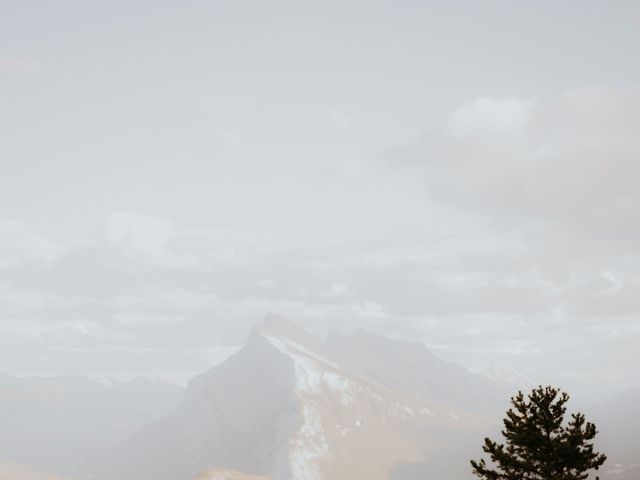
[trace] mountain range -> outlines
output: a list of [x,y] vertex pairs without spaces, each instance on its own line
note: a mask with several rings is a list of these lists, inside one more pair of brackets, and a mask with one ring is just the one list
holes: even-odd
[[[358,329],[350,334],[330,333],[325,340],[315,337],[279,315],[271,314],[253,328],[245,345],[225,362],[193,378],[185,389],[143,380],[122,384],[77,377],[57,377],[50,379],[0,377],[0,457],[63,474],[65,479],[126,480],[379,480],[470,479],[469,458],[480,458],[482,440],[486,435],[497,436],[510,398],[519,388],[510,375],[485,376],[434,356],[422,343],[394,340]],[[602,432],[603,451],[612,453],[601,478],[620,480],[637,479],[639,451],[633,440],[640,428],[635,416],[637,391],[615,397],[590,410]]]
[[[67,475],[77,475],[89,463],[107,450],[120,443],[145,425],[177,408],[183,397],[183,389],[173,385],[139,378],[130,382],[122,382],[106,377],[96,379],[78,375],[20,378],[0,373],[0,480],[3,474],[2,461],[28,465],[44,470],[57,472]],[[13,472],[20,468],[11,466]]]
[[[216,469],[232,469],[236,478],[251,475],[277,480],[292,479],[306,480],[366,478],[370,480],[394,478],[412,478],[413,472],[437,471],[443,464],[443,455],[448,456],[454,451],[463,456],[468,451],[465,446],[476,445],[495,420],[491,413],[504,409],[511,390],[505,385],[433,356],[422,344],[397,341],[361,331],[346,335],[331,333],[325,342],[309,334],[281,317],[270,315],[255,327],[244,347],[224,363],[190,381],[182,404],[175,412],[135,434],[96,471],[106,472],[104,479],[167,480],[190,479],[209,471],[210,478],[218,478]],[[468,470],[465,456],[459,463],[461,472]]]

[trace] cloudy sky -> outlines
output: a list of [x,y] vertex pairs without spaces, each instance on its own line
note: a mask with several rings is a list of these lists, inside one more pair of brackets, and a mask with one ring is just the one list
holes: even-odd
[[242,344],[253,324],[270,311],[278,312],[316,333],[363,328],[424,343],[442,356],[482,370],[497,365],[513,367],[536,379],[569,385],[630,385],[638,382],[640,311],[640,8],[636,2],[453,2],[393,1],[341,2],[185,1],[35,2],[0,0],[0,371],[16,374],[72,373],[155,376],[180,382],[220,361]]

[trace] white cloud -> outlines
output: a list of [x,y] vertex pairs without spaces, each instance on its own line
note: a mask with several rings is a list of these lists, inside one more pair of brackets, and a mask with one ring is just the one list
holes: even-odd
[[609,286],[604,290],[597,293],[600,295],[606,295],[619,293],[623,289],[624,283],[618,279],[615,275],[610,272],[602,272],[602,278],[608,282]]
[[124,244],[148,253],[156,254],[166,249],[168,245],[168,241],[173,229],[171,222],[146,215],[131,212],[111,213],[107,220],[105,230],[107,238],[110,242]]
[[132,256],[140,256],[155,263],[176,266],[193,265],[196,260],[194,256],[186,254],[180,254],[171,248],[170,242],[174,233],[173,225],[170,221],[134,212],[119,212],[110,214],[105,225],[105,234],[108,242],[121,249],[126,253]]
[[117,322],[128,325],[156,325],[166,323],[182,323],[186,321],[186,317],[183,315],[170,315],[159,313],[135,313],[131,311],[124,311],[122,312],[113,314],[112,318]]
[[515,135],[521,132],[527,125],[534,106],[534,99],[520,100],[515,98],[495,99],[481,97],[459,107],[452,112],[446,124],[447,129],[456,137],[461,138],[489,135]]
[[350,293],[348,286],[342,283],[333,283],[326,294],[326,296],[335,298],[344,297]]
[[49,262],[59,254],[61,250],[60,246],[41,236],[28,230],[24,225],[16,221],[0,221],[0,267],[5,267],[26,261],[42,261]]

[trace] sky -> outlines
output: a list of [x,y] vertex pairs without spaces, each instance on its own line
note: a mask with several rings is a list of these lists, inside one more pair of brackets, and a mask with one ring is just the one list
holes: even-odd
[[636,2],[369,1],[337,2],[180,1],[45,2],[0,0],[0,371],[13,374],[147,375],[180,383],[223,360],[241,346],[255,323],[275,311],[317,334],[362,328],[397,338],[423,342],[438,355],[478,370],[515,369],[536,381],[583,389],[624,388],[638,383],[640,325],[640,7]]

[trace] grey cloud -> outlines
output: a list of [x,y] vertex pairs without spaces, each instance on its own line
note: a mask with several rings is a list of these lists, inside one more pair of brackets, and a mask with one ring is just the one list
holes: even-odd
[[[58,257],[24,262],[4,271],[2,298],[3,330],[7,338],[44,353],[25,361],[23,368],[42,368],[43,363],[63,369],[96,351],[86,368],[118,371],[128,364],[137,372],[145,365],[155,372],[181,376],[206,368],[211,360],[241,344],[254,322],[269,311],[279,311],[322,335],[331,327],[345,332],[360,326],[404,338],[423,338],[428,344],[449,346],[444,355],[474,365],[502,359],[506,363],[519,356],[524,369],[532,367],[528,361],[556,348],[547,339],[550,328],[565,346],[569,338],[581,349],[592,344],[602,333],[586,327],[601,324],[604,315],[613,331],[637,335],[627,314],[637,303],[628,291],[635,275],[616,276],[623,286],[611,281],[613,273],[604,278],[594,272],[581,281],[548,279],[540,269],[513,270],[514,265],[533,265],[528,249],[500,240],[500,232],[485,231],[486,246],[459,244],[456,249],[442,248],[443,238],[420,242],[413,238],[386,243],[346,244],[331,248],[271,236],[257,237],[250,232],[191,229],[146,215],[129,213],[107,217],[105,234],[93,240],[61,246]],[[624,294],[630,298],[627,310],[621,309],[618,299]],[[583,309],[591,311],[587,318],[579,312]],[[122,222],[114,227],[114,217]]]
[[438,200],[477,213],[518,223],[535,222],[553,222],[551,228],[574,231],[594,239],[628,242],[638,238],[640,196],[634,180],[638,175],[640,147],[637,132],[640,127],[640,91],[595,87],[569,91],[557,99],[531,100],[479,98],[454,110],[446,120],[418,143],[407,147],[400,157],[409,160],[423,169],[429,195]]

